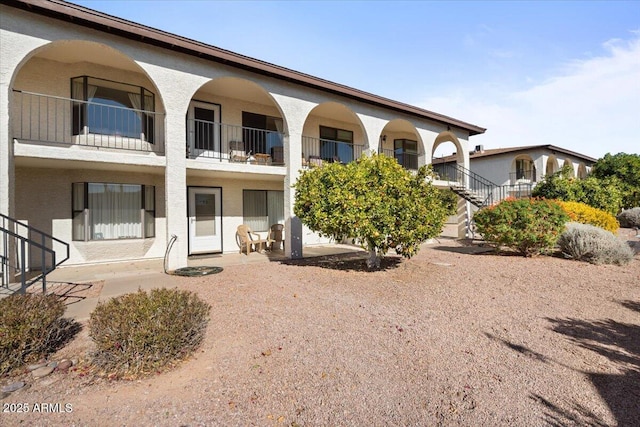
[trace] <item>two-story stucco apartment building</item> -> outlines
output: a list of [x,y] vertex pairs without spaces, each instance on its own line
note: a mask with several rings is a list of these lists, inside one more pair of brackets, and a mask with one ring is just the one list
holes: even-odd
[[239,224],[248,223],[254,231],[265,231],[271,223],[285,223],[285,248],[287,257],[301,257],[303,245],[322,241],[303,227],[292,211],[294,192],[291,186],[305,167],[331,161],[349,162],[368,152],[386,152],[410,170],[429,162],[438,143],[455,143],[461,166],[469,168],[469,138],[486,130],[456,119],[254,59],[59,0],[2,0],[0,9],[0,214],[25,223],[70,244],[70,264],[77,264],[163,257],[171,236],[177,236],[168,261],[169,268],[184,267],[190,254],[238,252],[235,233]]

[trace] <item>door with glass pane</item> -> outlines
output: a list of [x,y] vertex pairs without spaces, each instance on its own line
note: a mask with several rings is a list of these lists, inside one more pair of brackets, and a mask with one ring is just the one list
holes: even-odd
[[188,187],[188,210],[189,232],[189,254],[220,252],[222,251],[222,229],[221,188],[192,187]]
[[220,106],[216,104],[212,104],[194,101],[189,105],[188,123],[189,157],[192,158],[201,157],[220,158],[221,151],[220,142]]

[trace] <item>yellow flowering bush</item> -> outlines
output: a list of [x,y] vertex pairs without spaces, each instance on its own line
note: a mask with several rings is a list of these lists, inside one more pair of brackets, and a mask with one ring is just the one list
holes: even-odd
[[619,227],[619,224],[616,218],[612,215],[604,211],[580,202],[570,202],[557,200],[557,202],[571,219],[571,221],[595,226],[611,232],[616,233]]

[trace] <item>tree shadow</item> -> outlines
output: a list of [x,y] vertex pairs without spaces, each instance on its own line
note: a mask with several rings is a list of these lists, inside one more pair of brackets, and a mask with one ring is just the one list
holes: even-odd
[[[622,374],[605,374],[585,372],[616,419],[619,426],[631,426],[640,425],[640,369],[640,325],[617,322],[611,319],[596,321],[589,321],[577,319],[553,319],[547,318],[553,331],[567,336],[571,342],[582,348],[592,351],[606,358],[617,367]],[[631,309],[637,310],[638,303],[631,302]],[[589,425],[601,425],[596,422]],[[558,415],[557,411],[553,412]]]
[[570,410],[562,408],[541,396],[537,394],[531,394],[529,398],[545,407],[544,418],[545,424],[554,427],[564,427],[568,425],[574,425],[594,427],[608,427],[609,425],[592,412],[583,406],[578,404],[573,404]]
[[379,269],[368,269],[366,263],[368,256],[366,253],[349,253],[345,254],[341,254],[295,259],[288,259],[280,260],[279,262],[286,265],[301,266],[312,266],[334,270],[347,271],[372,272],[390,270],[398,268],[402,261],[402,257],[389,255],[381,257],[381,264]]
[[485,336],[493,340],[501,343],[512,350],[531,358],[540,361],[544,363],[549,363],[550,360],[542,354],[534,351],[528,348],[511,342],[495,336],[491,334],[485,332]]
[[628,309],[638,312],[640,312],[640,301],[624,300],[622,301],[618,301],[619,304]]

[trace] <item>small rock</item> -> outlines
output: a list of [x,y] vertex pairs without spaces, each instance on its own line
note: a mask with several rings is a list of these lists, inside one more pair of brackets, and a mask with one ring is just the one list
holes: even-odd
[[55,369],[58,365],[58,362],[56,361],[51,361],[53,362],[49,362],[46,366],[51,367]]
[[46,366],[47,364],[46,362],[43,362],[39,363],[28,365],[27,369],[30,371],[33,371],[42,367]]
[[66,372],[72,366],[72,362],[70,360],[66,359],[64,359],[57,365],[56,369],[57,371]]
[[11,393],[15,391],[24,387],[25,383],[22,381],[18,381],[11,384],[4,386],[0,391],[3,393]]
[[33,377],[36,378],[40,378],[48,375],[52,373],[54,369],[54,367],[48,366],[43,366],[43,367],[36,369],[31,372]]

